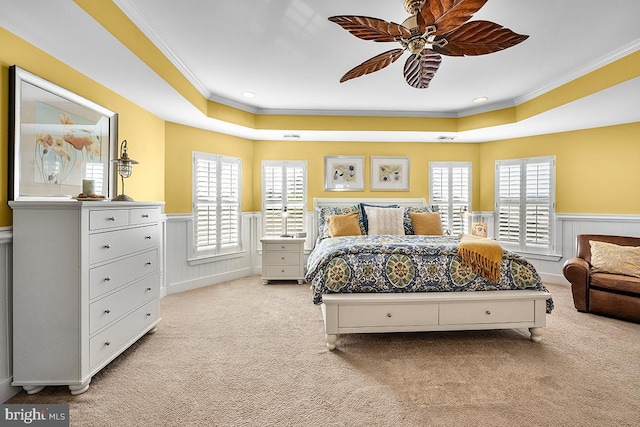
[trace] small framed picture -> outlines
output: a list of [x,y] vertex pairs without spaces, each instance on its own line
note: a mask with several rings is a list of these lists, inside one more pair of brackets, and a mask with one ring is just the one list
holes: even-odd
[[364,156],[325,156],[325,191],[364,191]]
[[371,156],[371,191],[409,191],[409,171],[410,161],[409,157],[385,157]]

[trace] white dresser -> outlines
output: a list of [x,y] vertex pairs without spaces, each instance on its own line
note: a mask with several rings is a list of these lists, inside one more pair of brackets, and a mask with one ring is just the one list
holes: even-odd
[[66,200],[41,202],[29,201],[10,202],[13,212],[13,386],[21,386],[30,394],[39,392],[47,385],[67,385],[74,395],[88,390],[91,377],[146,333],[153,330],[159,321],[162,245],[162,203],[93,201],[83,202]]
[[267,284],[271,280],[297,280],[300,285],[304,282],[305,270],[305,265],[304,246],[305,238],[288,238],[266,237],[261,239],[262,247],[262,278],[263,284]]

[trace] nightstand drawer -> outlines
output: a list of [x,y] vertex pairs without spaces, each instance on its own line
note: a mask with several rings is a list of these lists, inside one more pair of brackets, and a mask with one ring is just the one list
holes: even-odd
[[264,268],[265,272],[264,276],[270,278],[298,278],[302,276],[301,269],[299,265],[285,266],[286,265],[280,266],[269,265]]
[[269,265],[299,265],[300,261],[300,252],[270,252],[264,253],[264,261]]
[[263,243],[263,252],[282,251],[286,251],[299,252],[301,249],[301,245],[296,243]]

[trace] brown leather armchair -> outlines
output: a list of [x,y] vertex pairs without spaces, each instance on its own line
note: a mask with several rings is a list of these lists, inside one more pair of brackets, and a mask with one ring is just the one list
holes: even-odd
[[577,252],[576,257],[566,261],[563,267],[563,273],[566,279],[571,283],[574,305],[577,310],[640,323],[640,278],[616,274],[600,273],[592,273],[590,269],[591,265],[591,248],[589,242],[595,240],[625,246],[640,246],[640,238],[631,237],[585,234],[577,235]]

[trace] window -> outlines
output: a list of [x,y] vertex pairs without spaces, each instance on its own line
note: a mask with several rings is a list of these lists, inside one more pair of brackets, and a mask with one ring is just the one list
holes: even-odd
[[525,252],[550,253],[553,251],[553,226],[555,214],[555,156],[547,157],[519,159],[496,162],[496,210],[495,214],[496,222],[497,238],[499,242],[509,249]]
[[430,204],[438,206],[442,218],[443,228],[451,230],[454,235],[468,232],[468,220],[466,215],[462,215],[465,209],[470,211],[471,203],[471,162],[430,162]]
[[206,153],[193,152],[193,200],[194,222],[194,245],[196,256],[203,256],[240,251],[241,179],[241,159],[210,154]]
[[[292,235],[297,232],[305,232],[306,192],[306,161],[263,161],[262,168],[262,189],[263,235],[268,236],[278,236],[286,234]],[[285,231],[285,221],[282,214],[286,206],[287,211],[286,226]]]

